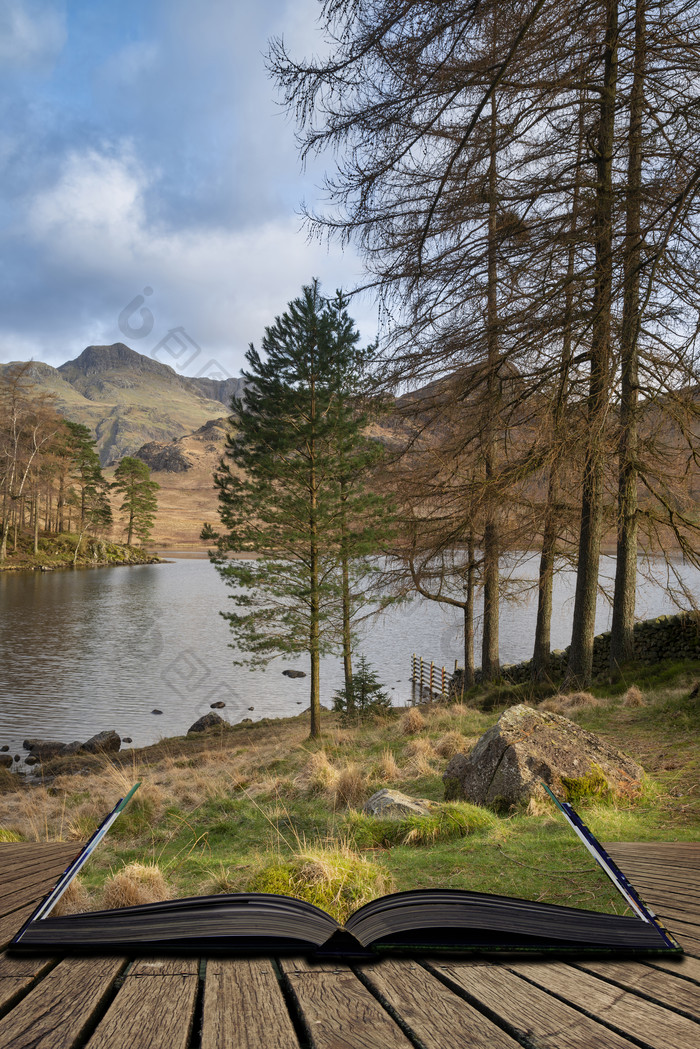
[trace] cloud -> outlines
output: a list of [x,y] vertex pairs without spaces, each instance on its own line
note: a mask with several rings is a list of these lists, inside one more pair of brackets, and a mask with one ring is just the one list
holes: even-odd
[[[124,0],[118,5],[71,4],[68,39],[50,77],[26,77],[18,66],[0,97],[0,358],[34,356],[56,365],[80,352],[87,344],[127,340],[117,325],[119,314],[146,286],[153,289],[147,303],[154,316],[153,344],[171,328],[183,326],[204,351],[236,375],[249,341],[259,342],[264,329],[312,277],[318,277],[328,293],[361,281],[361,268],[354,251],[308,243],[297,211],[300,199],[314,200],[321,167],[300,173],[292,123],[276,104],[263,59],[269,35],[284,33],[294,55],[318,51],[317,0],[264,0],[263,5],[231,4],[229,0],[151,0]],[[14,38],[23,61],[48,62],[61,46],[65,21],[58,4],[0,2],[0,17],[16,11]],[[376,334],[376,312],[370,301],[358,301],[350,308],[367,342]],[[43,27],[31,44],[27,19]],[[151,352],[151,336],[133,344],[141,352]]]
[[147,176],[134,159],[128,146],[124,146],[116,155],[101,153],[93,148],[81,154],[75,150],[67,156],[57,184],[36,194],[28,206],[28,229],[44,250],[65,261],[71,258],[88,266],[100,265],[106,247],[123,255],[132,251],[132,238],[139,239],[145,223],[143,194],[154,175]]
[[66,26],[65,13],[62,6],[37,0],[0,0],[0,71],[49,68],[63,49],[66,39]]
[[[155,318],[149,340],[131,344],[140,352],[149,353],[170,328],[182,326],[199,345],[231,374],[237,374],[248,342],[259,342],[262,332],[311,279],[317,275],[330,295],[337,286],[349,286],[359,278],[359,267],[353,254],[308,242],[295,215],[276,216],[241,229],[204,225],[172,226],[148,215],[147,197],[155,175],[142,169],[127,142],[120,150],[73,152],[68,156],[55,184],[28,199],[25,228],[31,236],[34,257],[42,259],[43,283],[55,288],[54,325],[73,325],[73,339],[79,334],[79,313],[93,311],[100,320],[98,327],[102,341],[124,339],[118,328],[119,312],[147,286],[152,289],[147,303]],[[366,340],[373,338],[376,325],[372,309],[361,309]],[[83,343],[99,341],[86,330]]]

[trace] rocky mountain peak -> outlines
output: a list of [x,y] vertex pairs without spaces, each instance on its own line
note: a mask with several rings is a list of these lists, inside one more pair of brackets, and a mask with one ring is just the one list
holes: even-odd
[[85,348],[78,357],[59,366],[57,370],[70,380],[80,376],[94,376],[114,371],[131,371],[141,373],[151,372],[169,380],[181,378],[171,367],[139,353],[120,342],[110,345],[91,345]]

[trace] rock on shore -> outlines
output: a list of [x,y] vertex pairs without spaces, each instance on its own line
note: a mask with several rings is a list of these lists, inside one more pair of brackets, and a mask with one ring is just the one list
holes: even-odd
[[547,794],[541,784],[545,782],[558,797],[574,801],[585,794],[612,795],[629,798],[640,790],[643,770],[635,761],[593,733],[587,731],[563,716],[519,704],[505,711],[497,723],[480,738],[468,755],[458,754],[451,759],[443,776],[446,800],[464,800],[476,804],[506,808]]

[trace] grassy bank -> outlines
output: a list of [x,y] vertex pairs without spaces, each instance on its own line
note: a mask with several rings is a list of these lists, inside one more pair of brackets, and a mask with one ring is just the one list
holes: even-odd
[[130,564],[153,563],[159,560],[151,551],[139,547],[129,546],[90,536],[79,538],[78,534],[69,532],[56,535],[43,535],[38,538],[38,553],[34,553],[32,540],[26,535],[19,536],[16,550],[9,543],[7,559],[0,564],[0,570],[49,570],[73,567],[95,567]]
[[[110,759],[91,756],[62,759],[44,767],[45,785],[20,785],[6,772],[0,797],[0,838],[7,840],[85,840],[116,800],[139,778],[143,785],[90,862],[74,902],[76,906],[123,905],[165,897],[250,889],[303,895],[341,917],[375,895],[415,887],[447,886],[507,894],[596,909],[621,910],[617,896],[553,808],[538,802],[525,811],[502,815],[466,804],[443,805],[442,773],[452,753],[468,750],[505,708],[523,697],[511,688],[488,695],[494,708],[486,712],[464,705],[418,707],[363,726],[342,726],[337,714],[323,713],[323,740],[309,742],[307,716],[216,729],[202,736],[175,738]],[[584,801],[577,807],[600,840],[697,840],[700,827],[700,710],[697,697],[689,698],[699,668],[694,664],[643,670],[635,680],[597,689],[589,700],[544,699],[546,706],[603,735],[641,762],[648,774],[644,791],[632,805]],[[431,816],[398,822],[380,821],[361,815],[361,805],[374,791],[387,785],[436,803]]]

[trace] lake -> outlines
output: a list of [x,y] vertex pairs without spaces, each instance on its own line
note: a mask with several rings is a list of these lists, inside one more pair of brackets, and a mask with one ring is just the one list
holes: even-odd
[[[183,732],[219,699],[227,705],[221,713],[230,721],[294,715],[308,706],[309,680],[282,677],[283,668],[309,670],[304,659],[277,658],[264,673],[233,666],[228,625],[217,612],[226,609],[228,591],[208,559],[168,553],[173,563],[72,571],[0,573],[0,741],[19,753],[23,738],[34,736],[71,742],[112,727],[139,747]],[[389,610],[364,625],[359,650],[365,654],[398,705],[411,702],[410,659],[412,651],[451,669],[456,658],[462,663],[461,611],[418,598]],[[501,661],[507,664],[531,657],[536,605],[532,582],[536,576],[537,559],[531,556],[512,561],[511,573],[524,581],[519,602],[504,602],[501,620]],[[575,576],[568,570],[556,576],[551,647],[562,648],[569,644]],[[651,565],[651,578],[641,581],[637,613],[641,619],[677,610],[659,584],[667,579],[662,561]],[[321,670],[321,702],[331,707],[333,692],[342,685],[342,663],[338,657],[324,657]],[[677,570],[694,593],[700,592],[700,572],[679,563]],[[597,619],[597,632],[609,628],[610,606],[601,595]],[[615,560],[603,558],[602,579],[611,578]]]

